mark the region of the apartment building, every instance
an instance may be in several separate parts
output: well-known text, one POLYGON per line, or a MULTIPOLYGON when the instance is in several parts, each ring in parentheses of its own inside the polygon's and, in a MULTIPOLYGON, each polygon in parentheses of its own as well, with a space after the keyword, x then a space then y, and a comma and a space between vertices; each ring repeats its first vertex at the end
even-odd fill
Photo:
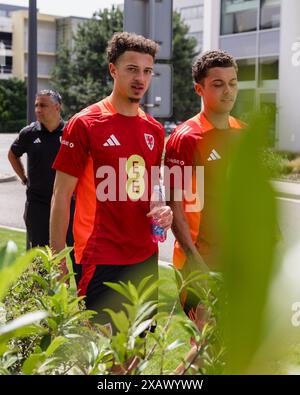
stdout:
MULTIPOLYGON (((22 80, 26 80, 28 72, 28 8, 9 5, 4 4, 0 4, 0 79, 15 77, 22 80)), ((38 12, 37 17, 37 25, 38 77, 38 90, 49 88, 51 72, 56 62, 56 56, 59 45, 64 44, 70 49, 73 48, 74 43, 73 36, 79 25, 87 18, 69 17, 64 17, 42 14, 38 12)))
POLYGON ((4 4, 0 4, 0 79, 7 79, 13 77, 13 47, 12 49, 13 41, 13 34, 12 13, 17 10, 26 9, 25 7, 21 7, 10 5, 4 4))

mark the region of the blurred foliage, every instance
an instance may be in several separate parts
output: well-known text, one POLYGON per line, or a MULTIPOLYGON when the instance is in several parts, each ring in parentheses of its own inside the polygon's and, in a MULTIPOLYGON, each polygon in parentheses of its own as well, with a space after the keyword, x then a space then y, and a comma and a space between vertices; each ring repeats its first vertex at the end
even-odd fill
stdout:
POLYGON ((277 210, 275 200, 275 195, 268 180, 268 174, 261 160, 261 154, 267 143, 267 137, 268 127, 259 116, 252 115, 252 125, 243 133, 239 142, 232 154, 232 158, 226 181, 222 188, 224 194, 220 191, 222 205, 221 225, 223 241, 224 287, 228 303, 224 307, 225 342, 227 350, 227 361, 226 372, 230 374, 257 373, 263 373, 261 366, 253 364, 254 357, 264 342, 268 325, 266 319, 266 309, 275 270, 275 250, 278 230, 277 226, 277 210))

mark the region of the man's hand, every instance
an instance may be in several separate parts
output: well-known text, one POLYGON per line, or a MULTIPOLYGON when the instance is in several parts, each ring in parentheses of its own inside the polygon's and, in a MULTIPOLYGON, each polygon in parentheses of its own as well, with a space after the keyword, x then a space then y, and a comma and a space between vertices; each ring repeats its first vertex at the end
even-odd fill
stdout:
POLYGON ((182 269, 182 270, 185 276, 192 272, 196 272, 207 273, 210 271, 209 268, 201 256, 198 251, 197 251, 188 255, 187 259, 182 269))
MULTIPOLYGON (((60 262, 59 271, 60 269, 60 274, 59 278, 60 280, 65 276, 69 274, 68 268, 67 267, 66 258, 65 258, 60 262)), ((68 287, 70 284, 69 278, 68 280, 65 281, 67 282, 65 282, 68 287)))
POLYGON ((163 227, 165 231, 166 231, 171 228, 172 223, 173 219, 173 213, 170 207, 168 206, 162 206, 160 207, 156 207, 150 211, 147 215, 147 217, 154 217, 157 222, 159 226, 163 227))
POLYGON ((184 282, 184 284, 189 276, 188 282, 188 284, 183 287, 183 289, 192 288, 196 290, 203 288, 208 288, 207 280, 204 278, 199 280, 198 274, 204 274, 209 272, 209 268, 208 268, 200 254, 196 251, 195 253, 190 253, 182 268, 180 270, 184 282), (189 277, 191 273, 193 273, 193 277, 189 277), (194 278, 196 279, 194 282, 194 278))

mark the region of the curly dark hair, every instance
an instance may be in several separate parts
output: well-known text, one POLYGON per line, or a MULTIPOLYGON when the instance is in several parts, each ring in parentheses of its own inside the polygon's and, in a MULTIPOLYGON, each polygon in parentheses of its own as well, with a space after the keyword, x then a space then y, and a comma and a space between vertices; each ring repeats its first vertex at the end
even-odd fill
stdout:
POLYGON ((234 58, 229 54, 225 51, 221 50, 212 50, 205 52, 198 57, 192 68, 192 73, 195 83, 201 83, 207 75, 209 69, 216 67, 234 67, 237 73, 238 69, 237 63, 234 58))
POLYGON ((122 32, 118 32, 113 35, 111 39, 108 43, 107 52, 107 58, 109 62, 115 64, 119 57, 126 51, 133 51, 151 55, 154 59, 159 48, 158 44, 153 41, 142 36, 134 33, 122 32))

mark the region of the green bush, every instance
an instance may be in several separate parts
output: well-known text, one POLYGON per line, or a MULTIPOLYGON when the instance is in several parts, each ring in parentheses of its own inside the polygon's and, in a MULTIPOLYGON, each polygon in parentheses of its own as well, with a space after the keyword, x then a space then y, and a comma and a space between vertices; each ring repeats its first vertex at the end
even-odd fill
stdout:
POLYGON ((265 149, 262 154, 262 162, 266 169, 268 173, 269 177, 275 178, 279 178, 283 174, 288 174, 292 171, 291 170, 287 165, 288 165, 288 157, 277 152, 271 149, 265 149))
MULTIPOLYGON (((124 309, 119 312, 108 311, 117 329, 117 334, 112 334, 103 326, 92 323, 91 319, 94 313, 85 309, 82 299, 77 297, 75 292, 64 284, 72 274, 60 279, 59 262, 71 249, 67 249, 53 257, 49 249, 35 249, 19 257, 12 241, 0 249, 0 302, 2 302, 0 314, 0 374, 83 374, 87 375, 116 373, 121 374, 140 374, 144 372, 148 364, 155 355, 161 355, 159 369, 162 374, 166 373, 164 368, 165 356, 184 344, 180 340, 169 342, 169 335, 173 325, 181 324, 189 334, 196 338, 198 331, 186 318, 176 319, 174 315, 177 298, 170 314, 164 313, 157 314, 152 318, 159 321, 159 326, 154 335, 146 331, 146 336, 140 336, 153 321, 146 318, 157 308, 157 302, 147 300, 158 284, 149 286, 149 278, 145 278, 136 289, 131 283, 109 284, 112 288, 126 297, 128 302, 123 305, 124 309)), ((188 371, 192 366, 186 366, 188 371)), ((207 333, 212 333, 208 328, 207 333)))
POLYGON ((20 120, 13 121, 15 120, 5 121, 0 122, 0 133, 17 133, 23 128, 27 125, 27 121, 24 119, 20 120))

